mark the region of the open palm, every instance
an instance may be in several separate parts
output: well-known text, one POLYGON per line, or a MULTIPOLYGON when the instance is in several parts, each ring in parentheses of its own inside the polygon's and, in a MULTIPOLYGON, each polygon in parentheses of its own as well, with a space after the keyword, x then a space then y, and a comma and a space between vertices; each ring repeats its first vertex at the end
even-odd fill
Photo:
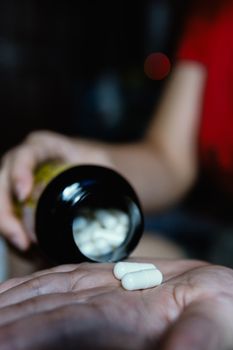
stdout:
POLYGON ((164 281, 162 285, 148 290, 131 292, 123 290, 119 281, 115 279, 112 273, 113 264, 92 264, 66 265, 39 272, 30 276, 10 280, 0 285, 0 343, 1 349, 47 349, 121 349, 208 350, 227 350, 232 348, 233 340, 233 270, 223 267, 210 265, 203 262, 187 260, 164 260, 142 259, 153 263, 164 273, 164 281))

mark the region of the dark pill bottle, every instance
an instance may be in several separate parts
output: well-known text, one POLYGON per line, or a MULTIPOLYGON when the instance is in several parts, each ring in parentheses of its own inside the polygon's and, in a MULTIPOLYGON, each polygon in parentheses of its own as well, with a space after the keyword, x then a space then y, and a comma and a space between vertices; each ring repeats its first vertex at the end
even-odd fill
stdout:
POLYGON ((34 216, 34 229, 40 250, 52 264, 79 263, 84 261, 103 262, 114 262, 127 258, 137 245, 143 233, 144 223, 143 214, 139 200, 135 191, 127 180, 117 172, 107 167, 92 165, 63 166, 54 164, 46 164, 39 169, 35 176, 34 194, 24 205, 22 209, 23 217, 28 217, 28 213, 34 216))

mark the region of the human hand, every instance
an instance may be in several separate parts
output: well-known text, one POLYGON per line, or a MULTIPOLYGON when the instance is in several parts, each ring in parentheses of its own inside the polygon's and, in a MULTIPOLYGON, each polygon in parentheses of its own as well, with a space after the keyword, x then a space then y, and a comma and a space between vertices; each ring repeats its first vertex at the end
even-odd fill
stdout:
POLYGON ((111 166, 110 162, 105 151, 100 144, 83 140, 79 140, 52 132, 46 131, 39 131, 32 133, 25 139, 23 143, 11 150, 3 157, 0 172, 0 231, 3 236, 19 249, 24 250, 28 248, 31 242, 35 241, 35 236, 33 232, 29 232, 20 220, 16 216, 14 212, 13 197, 22 202, 30 195, 33 185, 33 171, 39 164, 49 160, 58 160, 69 163, 94 163, 111 166))
POLYGON ((233 271, 227 268, 207 264, 203 262, 187 260, 178 261, 142 259, 154 263, 164 274, 164 283, 156 288, 131 292, 123 290, 119 281, 114 278, 112 272, 113 264, 96 264, 64 265, 26 277, 10 280, 0 285, 0 344, 2 350, 15 349, 34 349, 38 350, 63 349, 121 349, 200 350, 227 350, 232 348, 233 340, 233 315, 233 271))

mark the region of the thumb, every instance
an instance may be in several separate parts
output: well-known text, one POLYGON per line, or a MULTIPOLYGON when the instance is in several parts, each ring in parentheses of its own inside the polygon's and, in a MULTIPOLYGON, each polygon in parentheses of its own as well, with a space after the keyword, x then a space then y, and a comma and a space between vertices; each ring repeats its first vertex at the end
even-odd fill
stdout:
POLYGON ((224 316, 224 309, 220 305, 216 308, 216 303, 212 301, 210 302, 205 300, 200 302, 191 304, 188 306, 177 320, 163 336, 160 342, 159 349, 164 350, 224 350, 228 349, 231 342, 228 335, 233 331, 233 328, 230 332, 230 326, 229 321, 224 316))

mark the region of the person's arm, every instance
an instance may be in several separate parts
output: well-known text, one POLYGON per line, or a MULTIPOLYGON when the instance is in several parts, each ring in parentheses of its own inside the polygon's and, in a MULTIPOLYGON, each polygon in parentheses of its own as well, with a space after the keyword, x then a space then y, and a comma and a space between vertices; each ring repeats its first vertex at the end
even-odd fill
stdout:
POLYGON ((134 145, 125 145, 110 148, 111 154, 115 167, 123 173, 134 185, 138 192, 143 204, 145 210, 159 210, 164 208, 178 200, 191 186, 194 182, 197 172, 197 154, 198 132, 206 74, 205 69, 201 65, 189 62, 182 62, 176 67, 166 88, 159 107, 155 112, 151 125, 150 125, 143 141, 134 145))
POLYGON ((15 195, 20 200, 24 200, 29 195, 33 185, 33 171, 39 163, 52 159, 56 159, 77 164, 92 163, 104 165, 114 168, 125 176, 134 186, 139 195, 145 210, 159 210, 173 203, 181 197, 193 183, 197 172, 197 138, 199 119, 205 81, 205 71, 202 65, 184 62, 177 65, 165 90, 163 98, 143 141, 134 144, 114 145, 98 142, 72 138, 46 131, 35 132, 29 135, 22 144, 10 151, 4 156, 0 173, 0 232, 18 248, 25 249, 29 246, 31 239, 26 233, 22 223, 15 217, 12 202, 12 196, 15 195))

